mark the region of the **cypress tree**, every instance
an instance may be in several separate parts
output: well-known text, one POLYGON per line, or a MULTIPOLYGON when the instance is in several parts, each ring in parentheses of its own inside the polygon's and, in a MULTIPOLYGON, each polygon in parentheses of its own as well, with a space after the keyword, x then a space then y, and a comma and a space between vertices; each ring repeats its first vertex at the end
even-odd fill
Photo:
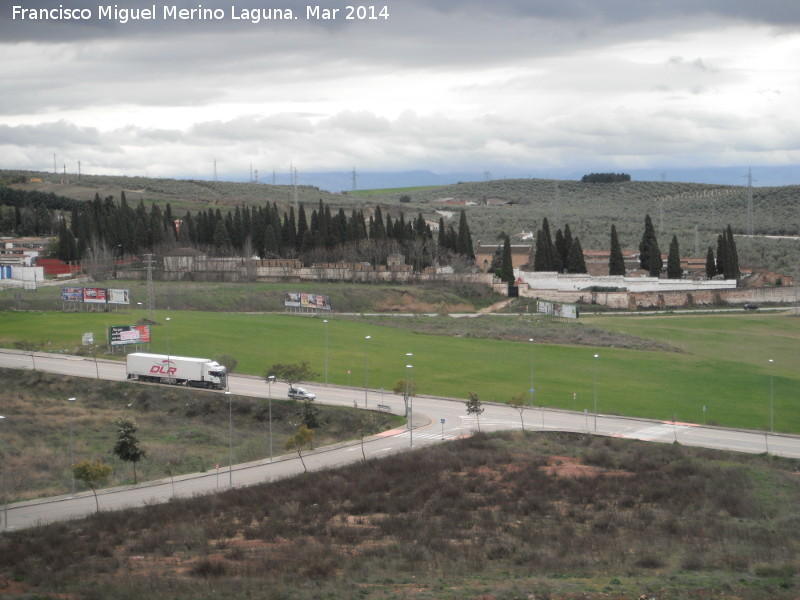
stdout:
POLYGON ((663 262, 657 240, 654 238, 650 240, 647 252, 649 263, 648 270, 650 277, 659 277, 663 266, 663 262))
POLYGON ((727 246, 725 236, 720 234, 717 239, 717 247, 716 270, 718 275, 724 275, 725 273, 727 258, 727 246))
POLYGON ((551 236, 548 219, 544 217, 542 225, 542 230, 544 238, 542 245, 543 249, 545 252, 547 266, 546 271, 558 271, 558 260, 556 257, 556 249, 551 236))
POLYGON ((565 246, 567 250, 567 253, 564 258, 565 262, 568 255, 569 250, 573 243, 573 237, 569 225, 565 223, 564 230, 564 238, 565 246))
POLYGON ((297 224, 296 247, 299 251, 304 242, 309 228, 308 227, 304 206, 301 203, 298 209, 297 224))
POLYGON ((555 254, 557 261, 557 268, 558 272, 563 273, 566 268, 569 250, 569 248, 566 244, 566 239, 560 228, 556 232, 554 245, 556 250, 555 254))
POLYGON ((548 270, 547 257, 545 246, 544 232, 540 229, 537 233, 534 258, 533 270, 537 272, 546 271, 548 270))
POLYGON ((278 244, 276 240, 275 231, 271 225, 269 225, 265 228, 264 235, 263 256, 266 258, 274 257, 278 255, 278 244))
POLYGON ((678 241, 676 236, 674 234, 669 249, 667 264, 667 278, 672 279, 680 279, 682 276, 682 270, 680 264, 680 254, 678 241))
POLYGON ((326 248, 333 248, 336 244, 336 239, 334 233, 334 221, 328 205, 325 205, 324 212, 320 222, 320 229, 323 236, 324 242, 326 248))
POLYGON ((281 235, 282 248, 293 249, 297 248, 297 235, 294 211, 294 207, 290 207, 288 215, 284 212, 284 219, 281 235))
POLYGON ((706 263, 705 269, 707 278, 712 279, 717 274, 716 269, 716 264, 715 262, 713 249, 710 245, 707 250, 706 263))
POLYGON ((609 275, 622 276, 626 275, 626 269, 623 256, 618 238, 616 227, 612 223, 611 230, 611 234, 609 264, 609 275))
POLYGON ((501 280, 508 283, 514 283, 514 278, 513 263, 511 249, 510 239, 508 235, 504 235, 504 236, 501 271, 499 275, 501 280))
POLYGON ((587 273, 587 270, 581 244, 578 237, 576 236, 571 245, 567 263, 567 272, 572 273, 587 273))
POLYGON ((466 217, 466 212, 462 209, 459 220, 458 235, 458 239, 456 252, 465 256, 471 259, 475 258, 473 246, 470 232, 466 217))
POLYGON ((441 250, 453 250, 449 245, 447 235, 447 230, 444 223, 443 217, 440 217, 438 225, 438 231, 437 242, 441 250))
POLYGON ((223 252, 229 249, 231 245, 231 241, 227 228, 223 220, 217 221, 215 228, 213 243, 217 251, 223 252))
POLYGON ((732 230, 730 225, 728 225, 725 233, 727 250, 727 259, 725 278, 738 280, 740 277, 738 254, 732 230))
POLYGON ((647 214, 645 218, 645 227, 639 247, 640 268, 650 270, 651 264, 650 256, 651 242, 656 241, 656 234, 649 214, 647 214))
POLYGON ((381 208, 379 204, 375 209, 374 220, 374 239, 386 239, 386 230, 381 208))

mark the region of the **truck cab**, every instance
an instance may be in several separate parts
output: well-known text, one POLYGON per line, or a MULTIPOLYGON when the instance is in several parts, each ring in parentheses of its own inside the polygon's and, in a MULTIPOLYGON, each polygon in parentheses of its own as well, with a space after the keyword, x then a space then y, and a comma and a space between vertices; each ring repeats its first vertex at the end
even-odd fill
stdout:
POLYGON ((316 397, 316 395, 308 391, 304 388, 296 386, 290 386, 288 392, 288 398, 296 400, 314 400, 316 397))
POLYGON ((217 389, 225 389, 227 386, 227 373, 225 367, 216 362, 212 362, 207 365, 204 378, 209 387, 214 387, 217 389))

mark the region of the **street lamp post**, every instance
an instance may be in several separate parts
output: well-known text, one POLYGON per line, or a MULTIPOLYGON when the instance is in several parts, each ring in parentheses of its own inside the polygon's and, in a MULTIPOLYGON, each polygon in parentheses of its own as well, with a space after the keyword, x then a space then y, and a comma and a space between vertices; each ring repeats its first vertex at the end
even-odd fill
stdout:
POLYGON ((225 394, 228 398, 229 404, 229 487, 233 488, 232 487, 232 395, 230 391, 226 391, 225 394))
MULTIPOLYGON (((8 529, 8 506, 7 483, 7 452, 6 443, 5 426, 3 429, 3 484, 4 506, 4 529, 8 529)), ((5 416, 0 416, 0 422, 5 422, 5 416)))
MULTIPOLYGON (((73 437, 73 431, 74 409, 73 410, 73 415, 70 416, 69 423, 69 438, 70 460, 71 486, 72 496, 76 495, 75 494, 75 489, 74 464, 73 437)), ((76 397, 70 397, 67 401, 73 405, 77 399, 76 397)))
POLYGON ((273 444, 272 421, 272 407, 271 384, 275 381, 276 377, 273 375, 271 375, 267 378, 269 386, 269 438, 270 458, 270 462, 274 461, 273 460, 273 444))
MULTIPOLYGON (((405 415, 408 419, 409 413, 408 401, 411 395, 408 375, 404 378, 405 382, 405 415)), ((406 364, 414 354, 409 352, 405 354, 406 360, 406 364)), ((410 427, 410 420, 409 422, 409 429, 410 427)))
MULTIPOLYGON (((136 345, 137 349, 137 352, 141 350, 141 344, 137 343, 136 345)), ((139 308, 139 310, 141 310, 142 304, 140 301, 136 303, 139 308)), ((150 324, 148 324, 147 327, 150 327, 150 324)))
POLYGON ((371 338, 369 335, 365 337, 365 409, 368 404, 368 343, 371 338))
POLYGON ((408 375, 407 380, 407 384, 409 387, 409 421, 410 447, 413 447, 413 366, 410 364, 406 365, 408 375))
POLYGON ((595 433, 597 430, 597 365, 597 360, 600 356, 598 354, 594 354, 593 358, 595 359, 593 362, 593 376, 594 398, 594 427, 595 433))
POLYGON ((323 321, 325 333, 325 367, 324 371, 325 379, 325 385, 328 386, 328 320, 324 319, 323 321))
POLYGON ((169 384, 171 379, 170 374, 171 376, 170 369, 170 344, 169 327, 170 317, 165 317, 166 326, 166 330, 167 352, 167 383, 169 384))
POLYGON ((774 432, 774 377, 772 368, 774 364, 773 358, 768 360, 770 368, 770 432, 774 432))
POLYGON ((530 403, 532 409, 534 406, 534 338, 529 338, 530 346, 530 403))

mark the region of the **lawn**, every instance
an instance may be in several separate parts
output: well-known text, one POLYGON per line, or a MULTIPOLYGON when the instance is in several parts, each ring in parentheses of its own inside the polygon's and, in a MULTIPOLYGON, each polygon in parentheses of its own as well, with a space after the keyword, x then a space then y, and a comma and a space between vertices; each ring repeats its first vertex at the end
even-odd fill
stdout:
MULTIPOLYGON (((337 384, 389 390, 407 373, 406 364, 413 364, 413 379, 420 394, 465 398, 471 390, 478 393, 482 401, 504 402, 521 393, 527 398, 533 369, 535 405, 591 411, 596 390, 599 412, 681 421, 713 423, 724 426, 758 429, 769 428, 770 383, 773 384, 775 431, 800 433, 800 407, 797 402, 800 320, 783 314, 641 317, 591 317, 572 327, 595 326, 670 343, 681 351, 662 351, 562 344, 556 345, 481 338, 479 320, 462 336, 439 336, 352 320, 290 315, 171 311, 168 326, 161 311, 159 324, 153 326, 152 351, 183 355, 212 357, 228 353, 238 360, 237 372, 264 376, 269 364, 308 361, 317 374, 315 381, 337 384), (774 356, 772 367, 766 360, 774 356)), ((107 325, 132 323, 145 316, 143 311, 124 313, 20 313, 0 312, 0 346, 11 347, 22 340, 49 351, 76 352, 83 332, 93 332, 96 340, 102 340, 107 325)), ((535 336, 536 324, 521 317, 516 317, 524 339, 535 336)))

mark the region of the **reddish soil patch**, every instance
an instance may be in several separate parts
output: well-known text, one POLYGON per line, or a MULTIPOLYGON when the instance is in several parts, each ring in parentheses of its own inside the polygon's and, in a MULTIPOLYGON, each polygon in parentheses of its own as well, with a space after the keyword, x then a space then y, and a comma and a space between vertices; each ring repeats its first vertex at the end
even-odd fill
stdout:
POLYGON ((555 456, 548 459, 547 465, 542 468, 547 474, 556 477, 596 477, 605 474, 603 469, 593 466, 581 464, 577 458, 562 456, 555 456))

